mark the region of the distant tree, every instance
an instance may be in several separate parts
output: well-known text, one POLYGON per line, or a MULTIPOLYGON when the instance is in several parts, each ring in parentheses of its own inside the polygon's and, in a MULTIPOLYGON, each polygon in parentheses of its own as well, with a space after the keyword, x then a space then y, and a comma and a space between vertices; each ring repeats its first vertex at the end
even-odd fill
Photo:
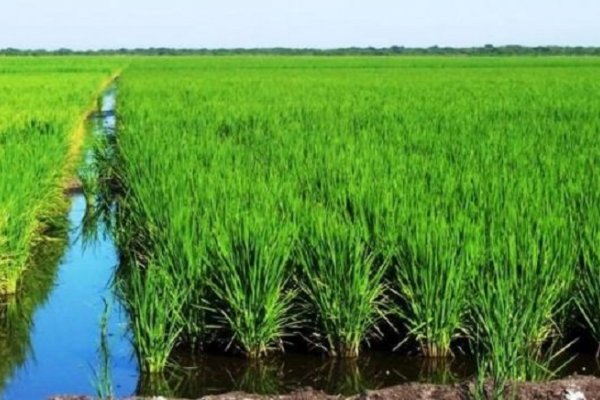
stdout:
POLYGON ((471 56, 486 55, 500 55, 504 56, 527 55, 551 56, 556 55, 587 55, 600 56, 600 47, 572 47, 550 46, 527 47, 518 45, 511 45, 495 47, 491 44, 486 44, 482 47, 466 47, 460 48, 433 46, 426 48, 409 48, 402 46, 393 46, 386 48, 369 47, 365 48, 354 47, 331 49, 292 48, 262 48, 244 49, 240 48, 232 49, 196 49, 152 48, 87 50, 79 51, 63 48, 56 50, 32 49, 22 49, 10 48, 0 49, 0 55, 8 56, 19 55, 118 55, 143 55, 166 56, 189 55, 311 55, 319 56, 334 55, 340 56, 353 55, 387 56, 392 55, 467 55, 471 56))

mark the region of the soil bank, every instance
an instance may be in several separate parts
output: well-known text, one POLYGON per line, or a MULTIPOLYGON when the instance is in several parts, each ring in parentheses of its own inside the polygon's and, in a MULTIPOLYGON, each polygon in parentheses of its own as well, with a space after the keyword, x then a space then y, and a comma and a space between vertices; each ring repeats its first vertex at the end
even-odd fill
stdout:
MULTIPOLYGON (((330 395, 307 388, 285 395, 256 395, 238 392, 202 397, 206 400, 337 400, 343 399, 348 400, 378 400, 382 399, 403 400, 472 400, 473 382, 454 385, 440 385, 413 383, 401 385, 379 390, 371 391, 349 397, 330 395)), ((514 400, 600 400, 600 378, 579 376, 542 383, 522 383, 515 386, 514 400)), ((52 400, 91 400, 91 398, 83 396, 66 396, 62 397, 53 397, 52 400)), ((167 399, 163 397, 144 398, 134 397, 123 400, 134 400, 167 399)))

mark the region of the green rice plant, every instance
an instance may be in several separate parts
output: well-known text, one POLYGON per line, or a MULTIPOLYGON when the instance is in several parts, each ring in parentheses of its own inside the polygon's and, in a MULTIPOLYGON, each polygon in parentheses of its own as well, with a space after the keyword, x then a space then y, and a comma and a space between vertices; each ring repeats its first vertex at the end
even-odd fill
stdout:
POLYGON ((99 400, 109 400, 114 397, 114 393, 111 374, 111 356, 108 338, 108 323, 110 308, 106 299, 103 299, 104 307, 100 322, 100 341, 98 349, 99 363, 99 370, 93 369, 94 375, 94 386, 96 390, 96 395, 99 400))
POLYGON ((114 225, 115 213, 115 200, 118 195, 117 180, 117 170, 114 138, 107 134, 100 121, 95 121, 92 126, 93 137, 89 140, 85 163, 78 168, 77 174, 82 186, 83 192, 86 202, 86 208, 82 223, 82 238, 85 243, 93 243, 97 241, 99 233, 110 234, 114 225))
MULTIPOLYGON (((190 199, 180 195, 180 185, 186 185, 185 181, 172 185, 167 182, 155 181, 153 185, 142 184, 138 187, 125 189, 124 193, 117 196, 115 224, 112 232, 121 249, 123 259, 143 266, 150 262, 149 258, 160 254, 160 266, 166 276, 170 276, 174 284, 182 286, 172 289, 182 294, 181 319, 177 322, 181 323, 181 339, 185 345, 194 348, 200 348, 207 333, 206 315, 210 310, 212 305, 206 302, 209 281, 207 257, 208 229, 204 218, 198 215, 195 207, 190 205, 190 199), (163 189, 163 194, 159 196, 154 194, 163 189)), ((117 274, 127 282, 131 266, 125 263, 117 274)))
POLYGON ((533 223, 512 211, 507 211, 502 227, 489 227, 489 261, 482 266, 481 278, 475 281, 474 312, 474 323, 478 330, 477 340, 482 352, 479 356, 480 370, 485 370, 485 376, 492 377, 494 390, 504 393, 505 387, 509 382, 545 379, 553 375, 550 365, 556 355, 563 351, 556 346, 560 337, 561 327, 556 324, 556 317, 562 308, 568 306, 569 296, 572 289, 575 252, 571 244, 571 230, 561 221, 549 218, 533 223))
MULTIPOLYGON (((9 262, 8 245, 8 239, 6 230, 8 225, 8 214, 4 211, 0 209, 0 269, 4 269, 7 268, 9 262)), ((0 285, 5 285, 8 283, 0 283, 0 285)))
POLYGON ((193 231, 186 230, 182 235, 174 235, 170 237, 168 243, 169 253, 170 273, 177 275, 177 284, 183 286, 177 289, 184 295, 181 311, 182 315, 180 322, 182 324, 181 341, 192 350, 201 348, 206 337, 209 333, 208 314, 213 315, 215 305, 207 301, 209 291, 210 277, 208 273, 209 265, 205 258, 207 244, 202 239, 198 241, 189 240, 196 236, 193 232, 197 228, 194 224, 190 225, 179 224, 181 228, 187 227, 193 231))
MULTIPOLYGON (((600 343, 600 216, 600 212, 597 206, 598 196, 596 192, 589 197, 597 200, 592 202, 581 208, 586 218, 582 221, 581 230, 581 251, 582 255, 577 272, 577 287, 576 304, 585 322, 585 326, 590 332, 596 341, 600 343)), ((600 344, 596 356, 600 356, 600 344)))
MULTIPOLYGON (((133 60, 119 83, 119 127, 114 146, 114 171, 117 178, 114 229, 121 255, 145 266, 159 259, 161 268, 185 294, 179 342, 199 349, 206 343, 221 344, 223 329, 213 329, 216 315, 231 317, 223 320, 237 347, 244 348, 233 329, 258 332, 264 320, 255 298, 284 296, 288 316, 303 308, 297 323, 280 332, 304 334, 313 331, 312 341, 336 355, 353 355, 374 333, 393 307, 427 356, 455 354, 456 338, 470 339, 472 352, 479 358, 482 376, 500 381, 536 378, 554 351, 561 348, 560 333, 570 327, 564 316, 573 296, 574 253, 591 260, 589 232, 593 234, 596 179, 592 178, 598 158, 598 61, 593 59, 461 58, 277 57, 169 58, 133 60), (272 267, 243 269, 256 248, 261 260, 282 260, 282 248, 266 245, 285 242, 287 230, 299 232, 282 281, 279 261, 272 267), (271 290, 249 281, 249 271, 256 271, 256 281, 285 282, 284 289, 271 290), (231 311, 235 309, 256 310, 242 317, 231 311), (285 296, 296 291, 301 295, 289 299, 285 296)), ((581 304, 592 321, 593 292, 590 305, 581 304)), ((130 272, 125 267, 119 273, 127 282, 130 272)))
POLYGON ((433 214, 422 216, 416 216, 408 222, 403 235, 404 240, 398 246, 396 281, 401 299, 398 309, 399 315, 406 324, 409 331, 420 344, 422 353, 427 357, 446 357, 452 354, 451 345, 454 338, 466 331, 466 313, 470 304, 468 293, 474 273, 472 266, 474 261, 468 253, 470 249, 466 241, 469 234, 466 222, 459 219, 449 221, 444 217, 433 214))
POLYGON ((119 287, 129 312, 130 322, 134 343, 140 368, 145 373, 154 374, 162 372, 167 364, 169 355, 176 345, 182 329, 182 309, 186 294, 181 284, 176 281, 177 277, 168 273, 158 260, 152 262, 143 268, 137 265, 131 267, 127 281, 120 280, 119 287))
POLYGON ((34 60, 18 57, 10 60, 0 60, 0 68, 11 72, 0 77, 0 96, 3 100, 0 109, 0 207, 2 213, 0 227, 0 295, 13 294, 18 290, 20 276, 32 263, 31 256, 36 246, 43 242, 49 231, 60 227, 60 217, 68 210, 63 190, 71 179, 81 154, 81 146, 85 132, 85 118, 106 79, 121 61, 92 57, 85 59, 65 58, 61 59, 45 58, 34 60))
POLYGON ((387 265, 376 264, 373 255, 366 247, 363 235, 345 222, 327 216, 317 210, 313 216, 308 232, 303 232, 299 258, 302 273, 297 283, 308 299, 308 306, 314 316, 318 333, 317 338, 321 337, 325 349, 331 356, 348 357, 358 357, 361 344, 373 334, 377 334, 377 324, 385 318, 388 307, 384 277, 387 265))
POLYGON ((290 261, 295 242, 295 229, 288 223, 276 220, 277 216, 273 211, 265 211, 264 216, 251 216, 245 215, 243 219, 234 217, 215 228, 214 243, 210 260, 212 275, 210 286, 214 294, 218 310, 232 335, 232 340, 248 358, 257 358, 265 355, 276 347, 282 348, 281 340, 296 323, 292 309, 292 302, 296 296, 296 290, 287 288, 291 274, 290 261))

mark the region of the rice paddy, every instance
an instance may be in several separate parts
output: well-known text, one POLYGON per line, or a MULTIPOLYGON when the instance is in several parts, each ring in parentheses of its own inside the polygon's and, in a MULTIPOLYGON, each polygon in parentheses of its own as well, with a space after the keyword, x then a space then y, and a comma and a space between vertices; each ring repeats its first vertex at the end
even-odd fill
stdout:
MULTIPOLYGON (((258 362, 289 352, 319 354, 348 364, 371 349, 417 355, 439 361, 467 355, 476 359, 480 382, 492 378, 494 393, 473 393, 498 398, 508 395, 508 382, 543 380, 559 374, 567 352, 588 341, 600 342, 600 175, 597 170, 600 163, 600 62, 597 58, 313 57, 133 57, 118 80, 117 133, 96 143, 92 165, 83 178, 92 218, 104 221, 119 249, 121 262, 116 272, 115 287, 126 308, 140 370, 150 377, 166 372, 178 352, 230 354, 258 362)), ((4 226, 4 242, 0 241, 0 260, 10 260, 6 272, 24 263, 33 235, 53 201, 46 197, 59 198, 69 152, 68 135, 80 111, 92 98, 99 81, 118 68, 106 58, 76 86, 70 78, 58 92, 74 103, 43 112, 62 124, 39 150, 24 145, 0 160, 0 170, 13 180, 0 182, 0 207, 7 209, 4 226), (47 163, 31 167, 50 175, 44 181, 23 182, 23 201, 8 189, 30 172, 14 167, 23 158, 47 163), (16 205, 33 214, 8 227, 13 215, 23 215, 16 205)), ((7 117, 0 120, 2 157, 11 143, 31 139, 3 128, 19 124, 7 117)), ((40 130, 29 123, 23 130, 40 130)))
MULTIPOLYGON (((119 85, 119 131, 116 144, 118 195, 116 232, 123 252, 138 264, 132 267, 149 288, 162 280, 168 292, 184 295, 158 301, 156 308, 166 307, 179 318, 153 322, 164 328, 165 351, 189 341, 259 357, 302 339, 331 356, 354 357, 372 341, 412 341, 426 357, 448 357, 456 352, 455 344, 466 341, 473 352, 487 355, 482 363, 492 375, 525 380, 538 376, 531 368, 545 366, 542 355, 550 343, 560 343, 569 327, 562 324, 565 314, 580 313, 593 331, 597 235, 598 147, 598 62, 594 59, 278 58, 252 58, 139 60, 130 66, 119 85)), ((148 371, 160 370, 166 361, 139 354, 148 371)), ((132 298, 143 302, 139 287, 132 298)))
POLYGON ((25 58, 2 58, 0 62, 0 199, 0 295, 15 294, 19 278, 30 263, 33 247, 41 242, 48 231, 57 228, 58 221, 64 217, 66 206, 63 190, 72 176, 80 156, 85 132, 85 112, 92 108, 105 80, 115 71, 116 61, 94 58, 85 59, 57 58, 29 60, 25 58))

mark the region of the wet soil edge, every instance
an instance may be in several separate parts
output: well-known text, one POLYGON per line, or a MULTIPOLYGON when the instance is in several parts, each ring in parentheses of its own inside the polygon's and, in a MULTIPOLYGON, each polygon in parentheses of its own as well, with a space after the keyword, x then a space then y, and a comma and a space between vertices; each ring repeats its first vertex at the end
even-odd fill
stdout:
MULTIPOLYGON (((220 395, 202 397, 206 400, 322 400, 346 399, 351 400, 383 399, 402 400, 467 400, 472 399, 474 384, 470 383, 451 385, 440 385, 413 383, 401 385, 384 389, 371 391, 349 397, 329 395, 319 391, 315 391, 310 388, 303 389, 286 395, 267 396, 263 395, 255 395, 239 392, 228 393, 220 395)), ((575 376, 569 378, 543 383, 522 383, 514 386, 514 397, 508 396, 516 400, 600 400, 600 378, 575 376)), ((60 396, 51 398, 53 400, 87 400, 92 398, 83 396, 60 396)), ((148 400, 151 398, 129 398, 123 400, 148 400)), ((155 397, 151 399, 166 399, 162 397, 155 397)))

